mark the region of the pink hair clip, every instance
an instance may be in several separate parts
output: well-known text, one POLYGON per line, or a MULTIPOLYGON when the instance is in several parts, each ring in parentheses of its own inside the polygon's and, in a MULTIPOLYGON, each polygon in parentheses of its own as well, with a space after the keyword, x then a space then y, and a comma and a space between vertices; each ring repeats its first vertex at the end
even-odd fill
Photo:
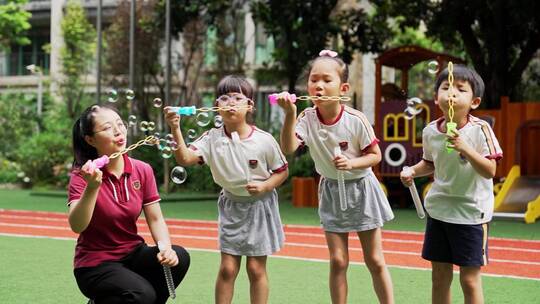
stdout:
POLYGON ((319 56, 326 56, 333 57, 337 57, 338 53, 334 51, 330 50, 323 50, 319 52, 319 56))

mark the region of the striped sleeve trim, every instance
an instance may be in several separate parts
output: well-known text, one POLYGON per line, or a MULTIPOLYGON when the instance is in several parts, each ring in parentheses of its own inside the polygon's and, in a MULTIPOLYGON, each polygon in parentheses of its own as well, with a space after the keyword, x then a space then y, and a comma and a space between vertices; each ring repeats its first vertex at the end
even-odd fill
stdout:
POLYGON ((480 126, 485 138, 487 146, 488 146, 489 154, 488 156, 496 155, 500 154, 502 159, 502 155, 501 151, 497 151, 494 140, 494 136, 492 131, 488 123, 487 122, 475 117, 472 117, 471 120, 473 123, 480 126))
POLYGON ((492 159, 498 161, 503 158, 503 154, 501 153, 496 153, 498 154, 493 154, 485 156, 488 159, 492 159))
POLYGON ((152 204, 157 203, 161 200, 159 196, 156 196, 152 197, 150 199, 146 200, 148 202, 143 202, 143 206, 151 205, 152 204))
POLYGON ((373 139, 371 143, 364 148, 363 147, 362 152, 365 152, 370 148, 376 145, 380 142, 376 137, 375 139, 373 139))
POLYGON ((287 170, 288 166, 288 163, 285 163, 284 165, 276 169, 272 170, 272 172, 273 174, 282 172, 286 170, 287 170))
POLYGON ((301 147, 305 146, 305 142, 303 138, 299 135, 296 133, 295 132, 295 136, 300 142, 300 146, 303 146, 301 147))
POLYGON ((370 141, 377 140, 374 130, 364 113, 355 109, 346 106, 345 109, 346 112, 351 115, 359 118, 360 121, 364 128, 367 130, 370 141))

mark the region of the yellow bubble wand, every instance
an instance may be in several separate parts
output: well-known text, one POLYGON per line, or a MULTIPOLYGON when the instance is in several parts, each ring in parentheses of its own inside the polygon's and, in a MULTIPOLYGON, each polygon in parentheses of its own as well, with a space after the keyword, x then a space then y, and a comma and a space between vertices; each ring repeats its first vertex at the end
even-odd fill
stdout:
MULTIPOLYGON (((446 123, 446 135, 450 136, 454 136, 454 131, 457 130, 457 124, 454 120, 454 116, 455 112, 454 109, 455 99, 453 83, 454 83, 453 67, 453 63, 450 61, 447 68, 448 70, 448 82, 449 86, 448 101, 448 107, 449 105, 448 114, 449 122, 446 123)), ((449 146, 451 144, 447 141, 446 146, 447 152, 450 153, 455 149, 449 146)))
POLYGON ((143 145, 150 144, 154 145, 157 139, 154 135, 150 135, 144 139, 139 141, 136 143, 131 145, 127 148, 121 151, 113 153, 110 156, 104 155, 101 157, 91 161, 89 164, 89 171, 92 172, 97 168, 101 168, 108 164, 110 160, 118 157, 143 145))

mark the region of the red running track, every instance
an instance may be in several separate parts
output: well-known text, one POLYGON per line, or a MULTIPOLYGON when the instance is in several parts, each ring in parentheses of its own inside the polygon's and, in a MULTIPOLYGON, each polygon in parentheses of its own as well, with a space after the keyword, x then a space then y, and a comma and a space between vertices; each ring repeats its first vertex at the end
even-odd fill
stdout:
MULTIPOLYGON (((510 239, 502 238, 490 238, 489 245, 489 265, 483 268, 483 273, 489 275, 515 277, 540 280, 540 241, 510 239)), ((12 210, 0 210, 0 234, 40 237, 76 239, 77 235, 70 230, 66 214, 60 213, 12 210)), ((391 231, 383 230, 383 249, 387 265, 408 268, 430 269, 430 264, 420 257, 423 239, 423 233, 413 232, 391 231)), ((328 261, 329 257, 323 232, 319 227, 311 226, 285 225, 286 242, 284 247, 276 256, 309 260, 328 261)), ((172 241, 187 248, 218 251, 218 239, 217 222, 210 221, 167 219, 172 241)), ((354 263, 363 263, 362 250, 357 235, 351 234, 349 240, 350 261, 354 263)), ((142 218, 138 223, 140 233, 149 243, 153 243, 146 223, 142 218)))

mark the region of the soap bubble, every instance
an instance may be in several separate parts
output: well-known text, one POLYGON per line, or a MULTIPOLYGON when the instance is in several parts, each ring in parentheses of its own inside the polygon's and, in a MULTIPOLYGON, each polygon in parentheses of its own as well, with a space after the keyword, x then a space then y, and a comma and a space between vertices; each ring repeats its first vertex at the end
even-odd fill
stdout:
POLYGON ((154 107, 159 108, 163 105, 163 103, 161 99, 162 98, 154 98, 153 103, 154 107))
POLYGON ((135 92, 133 90, 129 89, 128 88, 125 92, 126 96, 126 99, 129 101, 133 100, 135 97, 135 92))
POLYGON ((187 174, 186 169, 180 166, 176 166, 171 170, 170 177, 174 184, 181 184, 185 182, 187 178, 187 174))
POLYGON ((207 126, 210 122, 210 118, 208 113, 206 112, 201 112, 196 115, 197 124, 198 126, 203 127, 207 126))
POLYGON ((108 102, 114 103, 117 102, 118 98, 118 93, 115 89, 111 89, 108 93, 108 102))

